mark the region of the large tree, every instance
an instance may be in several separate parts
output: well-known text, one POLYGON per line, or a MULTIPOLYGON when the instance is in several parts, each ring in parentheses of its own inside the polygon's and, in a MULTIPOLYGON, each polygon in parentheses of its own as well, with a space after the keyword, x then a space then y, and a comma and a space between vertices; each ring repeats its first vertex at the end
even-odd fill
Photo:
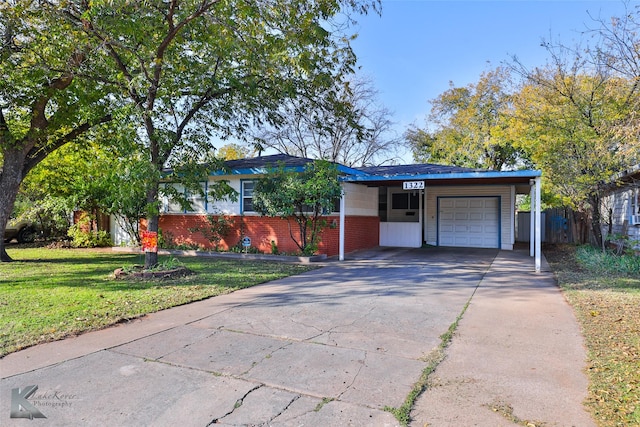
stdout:
POLYGON ((64 18, 60 5, 55 2, 32 0, 11 0, 0 3, 0 261, 10 261, 4 246, 5 227, 12 212, 20 185, 28 172, 56 149, 88 132, 97 125, 112 119, 107 110, 108 100, 105 96, 104 70, 90 60, 97 46, 76 26, 64 18))
POLYGON ((278 110, 275 125, 260 127, 254 133, 256 145, 263 148, 272 148, 281 153, 309 158, 322 159, 350 166, 378 165, 396 158, 400 140, 392 131, 391 112, 377 101, 377 93, 369 80, 355 77, 346 82, 336 80, 334 87, 329 87, 312 99, 303 94, 287 102, 278 110))
POLYGON ((510 76, 508 70, 501 67, 481 74, 479 81, 463 87, 455 87, 451 82, 451 88, 431 101, 432 108, 425 128, 411 127, 405 136, 417 161, 428 162, 440 162, 467 167, 499 170, 513 168, 523 164, 522 152, 516 148, 514 141, 508 132, 511 103, 510 76))
POLYGON ((597 27, 591 31, 598 41, 597 45, 592 50, 592 56, 591 63, 600 69, 606 70, 611 77, 623 79, 626 83, 621 104, 624 112, 609 122, 609 131, 615 139, 627 142, 620 149, 628 164, 637 164, 640 160, 640 150, 635 142, 640 141, 640 53, 638 47, 640 43, 640 9, 636 6, 634 10, 628 10, 629 4, 625 2, 625 13, 620 17, 614 17, 609 20, 600 18, 596 19, 597 27))
MULTIPOLYGON (((360 12, 366 11, 368 7, 357 0, 269 0, 259 1, 237 0, 227 1, 215 0, 153 1, 98 0, 80 4, 68 13, 84 31, 100 44, 105 63, 113 70, 114 83, 119 87, 118 97, 129 106, 126 117, 136 123, 140 130, 138 135, 145 147, 146 157, 152 168, 146 193, 148 207, 147 226, 150 231, 158 231, 158 203, 162 170, 176 162, 184 165, 198 153, 210 150, 212 134, 224 136, 241 133, 248 127, 253 117, 269 121, 283 100, 302 95, 312 98, 349 72, 354 64, 354 57, 347 38, 333 32, 332 21, 343 7, 360 12)), ((146 268, 157 263, 157 253, 147 252, 145 260, 146 268)))
MULTIPOLYGON (((601 215, 601 198, 602 190, 615 174, 638 161, 640 146, 637 131, 638 109, 640 105, 639 74, 635 77, 616 71, 615 64, 619 53, 606 47, 606 43, 590 49, 572 47, 544 42, 550 58, 547 65, 529 70, 516 61, 513 68, 524 77, 524 86, 514 99, 515 109, 515 118, 510 127, 511 132, 518 135, 520 146, 528 152, 537 166, 543 170, 548 188, 563 199, 564 204, 588 214, 591 219, 591 232, 597 245, 602 245, 601 215)), ((629 59, 638 62, 638 53, 634 54, 629 59)), ((636 35, 635 47, 640 42, 636 35)))
MULTIPOLYGON (((2 34, 0 81, 0 142, 3 166, 0 178, 0 224, 2 231, 12 209, 20 182, 33 167, 55 149, 87 132, 96 125, 113 118, 104 107, 112 103, 121 107, 113 117, 138 127, 137 139, 145 148, 147 160, 152 167, 147 188, 148 228, 157 231, 159 186, 162 170, 174 161, 182 165, 210 148, 211 133, 223 136, 241 133, 255 117, 269 122, 281 101, 303 94, 309 98, 329 87, 351 70, 355 60, 347 38, 336 28, 351 22, 350 12, 365 12, 378 1, 367 4, 358 0, 236 1, 209 0, 137 1, 114 0, 78 1, 14 0, 0 5, 0 30, 2 34), (342 21, 333 19, 340 14, 342 21)), ((148 266, 157 262, 157 254, 149 254, 144 263, 148 266)), ((1 237, 0 256, 8 260, 1 237)))

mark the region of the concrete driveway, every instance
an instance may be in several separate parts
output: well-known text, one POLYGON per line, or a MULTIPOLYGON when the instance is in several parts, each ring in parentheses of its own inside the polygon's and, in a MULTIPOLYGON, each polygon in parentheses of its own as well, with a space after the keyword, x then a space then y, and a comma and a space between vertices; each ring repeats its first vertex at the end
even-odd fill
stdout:
MULTIPOLYGON (((27 399, 47 418, 37 424, 68 426, 116 426, 280 425, 303 426, 357 425, 390 426, 399 423, 384 407, 400 407, 427 364, 426 358, 441 343, 441 337, 472 298, 498 256, 498 250, 424 249, 420 250, 381 250, 364 253, 344 263, 331 262, 321 269, 192 304, 168 310, 122 325, 58 342, 37 346, 0 359, 0 394, 3 425, 21 425, 26 420, 9 418, 13 390, 14 406, 27 386, 38 385, 38 390, 27 399)), ((428 399, 452 399, 446 395, 426 394, 419 400, 414 417, 422 426, 430 419, 428 399)), ((532 260, 523 254, 508 267, 523 270, 532 281, 541 279, 532 272, 532 260)), ((578 374, 571 396, 582 399, 587 386, 578 374)), ((568 343, 581 354, 579 335, 568 343)), ((496 416, 495 411, 488 410, 487 416, 496 416)), ((450 425, 445 421, 428 425, 450 425)))

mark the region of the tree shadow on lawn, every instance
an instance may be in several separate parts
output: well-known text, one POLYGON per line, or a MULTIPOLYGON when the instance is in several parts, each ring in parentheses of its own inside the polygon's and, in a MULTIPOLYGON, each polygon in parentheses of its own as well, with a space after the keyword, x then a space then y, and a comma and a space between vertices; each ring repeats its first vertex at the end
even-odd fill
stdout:
MULTIPOLYGON (((115 269, 140 265, 144 260, 142 256, 129 254, 95 253, 85 256, 33 259, 13 262, 0 267, 0 284, 21 287, 37 287, 43 289, 60 287, 93 289, 102 291, 139 290, 160 287, 177 287, 214 286, 220 289, 235 290, 276 279, 288 275, 298 273, 295 267, 282 267, 264 262, 242 262, 223 260, 180 257, 180 262, 195 273, 194 275, 174 278, 137 278, 115 279, 114 274, 115 269)), ((307 271, 309 267, 301 267, 299 273, 307 271)), ((169 257, 161 256, 161 262, 169 257)))

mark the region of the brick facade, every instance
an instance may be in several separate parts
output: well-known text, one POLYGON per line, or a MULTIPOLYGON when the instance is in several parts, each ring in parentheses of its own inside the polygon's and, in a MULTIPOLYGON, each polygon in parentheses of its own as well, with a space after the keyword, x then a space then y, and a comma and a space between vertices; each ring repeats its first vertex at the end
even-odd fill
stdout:
MULTIPOLYGON (((220 242, 219 249, 226 250, 239 244, 241 238, 246 236, 251 238, 252 246, 265 253, 271 253, 273 240, 280 253, 294 253, 300 251, 290 236, 289 223, 285 219, 257 216, 230 216, 229 219, 233 221, 230 231, 224 239, 220 242)), ((200 245, 207 249, 213 248, 213 244, 200 233, 193 233, 188 230, 198 226, 207 226, 205 215, 189 214, 171 214, 160 216, 159 227, 166 237, 170 234, 176 244, 200 245)), ((379 245, 379 218, 367 216, 350 216, 345 218, 345 252, 349 253, 357 250, 375 247, 379 245)), ((329 216, 325 218, 329 226, 323 230, 319 247, 319 253, 334 256, 339 254, 339 216, 329 216)), ((296 237, 299 233, 297 223, 291 221, 291 229, 296 237)))

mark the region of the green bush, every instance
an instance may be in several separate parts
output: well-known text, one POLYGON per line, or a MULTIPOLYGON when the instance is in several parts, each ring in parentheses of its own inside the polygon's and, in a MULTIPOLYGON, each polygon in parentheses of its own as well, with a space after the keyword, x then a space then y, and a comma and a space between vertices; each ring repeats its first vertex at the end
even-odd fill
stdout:
POLYGON ((640 275, 640 256, 636 256, 631 254, 616 255, 610 250, 605 251, 589 246, 580 246, 576 252, 576 257, 579 263, 585 268, 592 271, 626 275, 640 275))
POLYGON ((108 247, 113 245, 109 233, 103 230, 97 231, 86 230, 86 226, 81 222, 69 227, 68 236, 72 238, 72 246, 78 248, 108 247))
POLYGON ((164 249, 175 249, 176 245, 174 234, 169 231, 163 231, 162 229, 158 229, 158 247, 164 249))
POLYGON ((206 216, 207 223, 203 226, 201 225, 187 229, 192 233, 200 233, 213 244, 214 250, 217 251, 221 241, 226 237, 234 223, 233 219, 227 216, 221 215, 217 216, 211 215, 206 216))

